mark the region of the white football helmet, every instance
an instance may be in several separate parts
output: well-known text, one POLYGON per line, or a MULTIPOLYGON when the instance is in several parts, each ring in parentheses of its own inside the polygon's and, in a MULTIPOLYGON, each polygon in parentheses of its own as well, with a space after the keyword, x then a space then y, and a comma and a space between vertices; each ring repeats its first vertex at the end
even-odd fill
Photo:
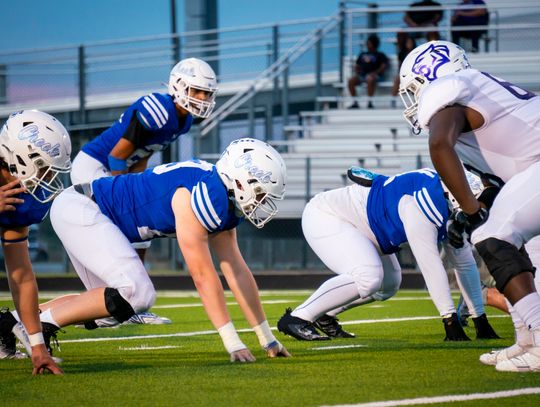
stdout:
POLYGON ((168 87, 169 93, 173 98, 175 103, 196 116, 203 118, 209 117, 215 105, 215 98, 217 90, 217 86, 216 75, 211 67, 205 62, 196 58, 189 58, 179 61, 173 68, 170 74, 168 87), (196 91, 204 91, 206 95, 206 99, 202 100, 193 96, 196 91))
MULTIPOLYGON (((475 197, 478 197, 483 191, 486 188, 482 181, 482 179, 477 175, 469 171, 464 169, 467 181, 472 192, 475 197)), ((447 201, 449 202, 451 210, 458 209, 460 205, 456 199, 441 179, 441 183, 444 191, 447 195, 447 201)))
POLYGON ((286 179, 286 169, 284 161, 278 152, 270 145, 260 140, 249 138, 243 138, 234 141, 227 147, 216 164, 217 170, 229 193, 229 197, 234 203, 238 211, 254 225, 258 228, 261 228, 276 215, 278 211, 275 201, 283 199, 285 191, 286 179))
POLYGON ((44 203, 50 201, 63 190, 63 183, 58 174, 67 173, 71 170, 70 156, 71 152, 71 143, 69 135, 64 126, 54 117, 46 113, 35 110, 24 110, 12 114, 7 120, 0 133, 0 157, 5 163, 11 174, 19 179, 28 192, 38 201, 44 203))
POLYGON ((417 47, 409 53, 403 62, 399 72, 400 80, 399 94, 405 106, 404 115, 405 120, 411 125, 416 132, 421 131, 417 119, 418 100, 424 88, 432 82, 441 77, 466 69, 470 68, 466 53, 461 47, 451 42, 445 41, 431 41, 417 47))

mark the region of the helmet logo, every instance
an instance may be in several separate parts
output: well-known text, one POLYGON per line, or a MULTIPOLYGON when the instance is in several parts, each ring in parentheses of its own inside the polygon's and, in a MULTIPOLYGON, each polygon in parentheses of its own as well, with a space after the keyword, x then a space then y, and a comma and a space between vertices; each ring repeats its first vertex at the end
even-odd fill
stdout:
POLYGON ((450 54, 449 48, 445 45, 435 45, 431 44, 421 53, 417 57, 414 62, 412 69, 413 73, 422 75, 430 82, 438 78, 437 73, 438 69, 443 65, 450 61, 449 53, 450 54))
POLYGON ((187 76, 195 77, 194 67, 193 66, 189 66, 183 65, 178 68, 178 73, 183 74, 187 76))
POLYGON ((39 130, 37 125, 33 124, 25 127, 19 132, 18 137, 19 140, 26 140, 30 143, 39 148, 53 158, 60 155, 60 144, 58 143, 53 146, 43 138, 39 138, 39 130))
POLYGON ((254 177, 262 183, 267 183, 271 182, 272 171, 265 172, 257 167, 252 162, 252 158, 250 153, 244 153, 239 157, 235 160, 234 165, 237 168, 243 168, 247 170, 250 175, 254 177))

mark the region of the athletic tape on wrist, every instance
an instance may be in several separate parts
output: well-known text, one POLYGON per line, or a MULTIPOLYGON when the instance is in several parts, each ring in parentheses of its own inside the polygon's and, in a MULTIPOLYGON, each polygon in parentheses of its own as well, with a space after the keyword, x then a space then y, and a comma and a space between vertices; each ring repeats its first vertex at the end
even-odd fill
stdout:
POLYGON ((267 349, 271 343, 277 341, 271 330, 267 320, 265 320, 260 324, 252 328, 257 336, 260 344, 263 348, 267 349))
POLYGON ((218 329, 218 332, 228 353, 231 354, 234 352, 247 348, 240 339, 232 322, 230 322, 218 329))
POLYGON ((33 347, 45 343, 44 339, 43 334, 42 332, 37 332, 37 333, 29 335, 28 336, 29 342, 31 347, 33 347))

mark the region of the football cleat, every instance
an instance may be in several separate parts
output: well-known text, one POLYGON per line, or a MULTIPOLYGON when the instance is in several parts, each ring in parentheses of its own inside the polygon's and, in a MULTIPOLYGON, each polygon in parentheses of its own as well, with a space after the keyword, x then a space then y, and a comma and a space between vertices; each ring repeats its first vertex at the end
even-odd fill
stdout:
POLYGON ((287 308, 284 315, 280 319, 278 322, 277 327, 280 332, 293 337, 298 340, 310 341, 329 340, 331 337, 320 335, 312 324, 311 322, 302 319, 291 315, 291 308, 287 308))
POLYGON ((529 349, 525 352, 520 355, 504 360, 498 361, 495 367, 497 371, 510 372, 540 372, 540 347, 537 347, 529 349))
POLYGON ((15 318, 8 308, 2 308, 0 311, 0 359, 18 359, 17 355, 16 344, 16 340, 15 336, 12 331, 13 328, 17 322, 15 318))
POLYGON ((501 339, 496 333, 490 324, 485 313, 477 317, 472 319, 475 327, 476 333, 476 339, 501 339))
POLYGON ((123 323, 126 324, 151 324, 155 325, 162 324, 171 324, 172 322, 170 318, 162 317, 150 312, 144 312, 142 313, 136 314, 123 323))
MULTIPOLYGON (((28 335, 26 330, 21 322, 18 322, 13 328, 13 332, 15 336, 26 350, 29 356, 32 354, 32 349, 28 335)), ((55 362, 59 364, 63 362, 63 359, 58 357, 52 356, 52 350, 50 346, 50 340, 53 336, 53 333, 49 333, 55 329, 51 328, 46 329, 50 332, 46 333, 45 324, 49 325, 53 327, 57 330, 60 329, 52 324, 46 323, 42 323, 42 329, 46 347, 51 357, 55 362)), ((56 347, 59 349, 58 343, 56 339, 56 332, 54 332, 54 339, 56 342, 56 347)))
POLYGON ((470 339, 465 333, 460 323, 458 318, 457 313, 452 313, 450 317, 443 318, 443 322, 446 334, 444 341, 470 341, 470 339))
POLYGON ((521 355, 527 351, 517 343, 516 343, 511 346, 503 349, 496 350, 490 351, 492 352, 482 354, 479 358, 480 362, 486 365, 490 365, 494 366, 501 361, 510 359, 515 357, 521 355))
POLYGON ((355 334, 348 332, 344 330, 339 322, 338 318, 325 314, 313 322, 313 326, 324 333, 329 337, 334 338, 354 338, 355 334))

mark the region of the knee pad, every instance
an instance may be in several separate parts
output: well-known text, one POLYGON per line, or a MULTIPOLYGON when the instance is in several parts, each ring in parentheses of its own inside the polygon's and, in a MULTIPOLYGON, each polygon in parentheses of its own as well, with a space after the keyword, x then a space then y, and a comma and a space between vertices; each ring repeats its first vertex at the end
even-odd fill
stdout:
POLYGON ((117 289, 106 287, 104 295, 105 299, 105 305, 108 312, 120 323, 125 321, 135 314, 135 312, 130 303, 123 298, 120 294, 117 289))
POLYGON ((535 269, 525 251, 520 251, 513 245, 507 242, 494 238, 489 238, 476 244, 475 246, 478 252, 484 261, 490 273, 495 279, 497 289, 502 292, 510 279, 523 272, 529 272, 534 274, 535 269))
POLYGON ((383 272, 382 273, 382 268, 377 267, 373 267, 373 270, 369 270, 372 271, 367 274, 364 266, 362 272, 359 270, 355 270, 347 273, 354 281, 358 290, 360 297, 364 298, 372 295, 381 289, 383 272))

